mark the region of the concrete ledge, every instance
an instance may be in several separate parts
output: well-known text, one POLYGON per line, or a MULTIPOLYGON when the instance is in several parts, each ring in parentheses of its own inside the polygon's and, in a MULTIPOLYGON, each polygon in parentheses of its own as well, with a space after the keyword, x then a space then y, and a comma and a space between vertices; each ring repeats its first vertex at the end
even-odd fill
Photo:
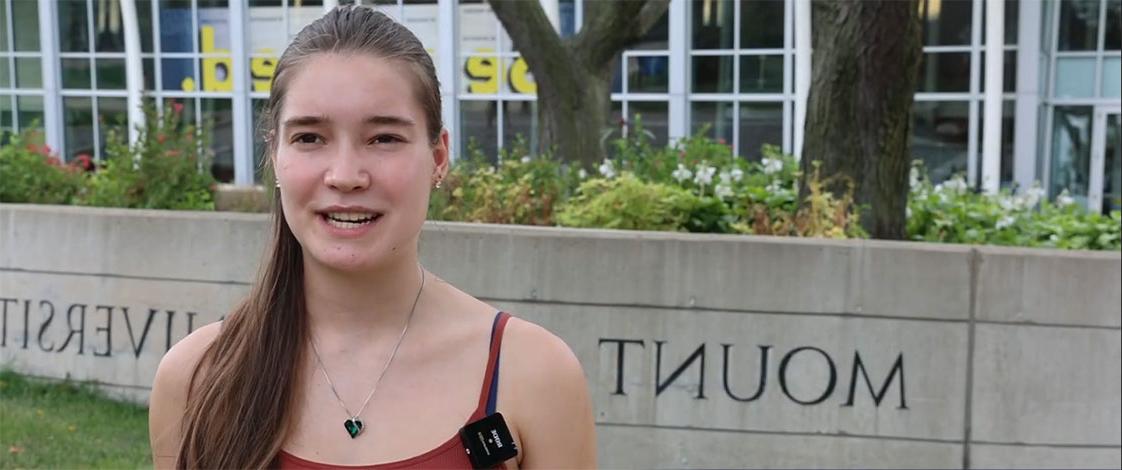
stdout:
MULTIPOLYGON (((585 369, 596 412, 601 465, 609 468, 696 467, 926 467, 1117 466, 1122 445, 1122 326, 1119 309, 1120 253, 1069 252, 873 241, 848 241, 553 228, 429 222, 422 232, 421 258, 428 268, 470 293, 552 330, 570 345, 585 369)), ((144 403, 161 355, 188 332, 225 316, 248 290, 267 240, 270 220, 267 214, 150 211, 0 204, 0 366, 39 376, 97 381, 116 396, 144 403)))

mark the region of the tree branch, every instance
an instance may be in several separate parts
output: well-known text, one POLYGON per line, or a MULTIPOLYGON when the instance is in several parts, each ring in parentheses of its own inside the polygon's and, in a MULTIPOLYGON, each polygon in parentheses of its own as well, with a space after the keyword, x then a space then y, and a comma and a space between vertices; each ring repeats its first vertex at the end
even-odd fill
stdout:
POLYGON ((507 33, 511 38, 515 47, 531 67, 535 75, 544 75, 556 72, 554 65, 559 63, 558 59, 568 59, 570 55, 564 41, 556 32, 538 1, 534 0, 489 0, 492 9, 507 33))
POLYGON ((661 17, 668 9, 670 0, 590 0, 585 3, 584 25, 574 41, 576 55, 584 60, 594 69, 612 60, 620 51, 642 38, 646 33, 661 17))

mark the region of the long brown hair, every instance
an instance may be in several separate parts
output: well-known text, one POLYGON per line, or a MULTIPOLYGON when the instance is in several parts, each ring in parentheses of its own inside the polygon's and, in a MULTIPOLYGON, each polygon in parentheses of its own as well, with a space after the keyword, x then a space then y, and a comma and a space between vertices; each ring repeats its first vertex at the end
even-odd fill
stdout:
MULTIPOLYGON (((271 245, 265 262, 247 298, 225 319, 220 333, 203 355, 192 375, 177 462, 177 468, 262 468, 270 465, 280 449, 292 420, 291 406, 298 403, 299 369, 305 350, 307 327, 302 249, 284 218, 278 192, 274 197, 271 245)), ((340 6, 304 28, 282 54, 273 76, 270 96, 258 127, 266 137, 268 153, 275 153, 278 139, 274 138, 290 78, 308 58, 318 53, 365 54, 402 63, 415 74, 415 94, 424 111, 429 142, 437 143, 442 128, 439 86, 431 58, 417 38, 408 29, 379 12, 360 6, 340 6)))

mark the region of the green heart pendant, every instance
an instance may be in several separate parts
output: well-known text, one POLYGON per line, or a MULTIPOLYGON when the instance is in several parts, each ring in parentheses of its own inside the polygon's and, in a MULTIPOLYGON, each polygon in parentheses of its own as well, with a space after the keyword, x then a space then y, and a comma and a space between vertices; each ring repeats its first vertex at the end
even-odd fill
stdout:
POLYGON ((348 419, 344 422, 344 426, 346 430, 352 439, 358 436, 361 432, 364 426, 362 421, 356 417, 348 419))

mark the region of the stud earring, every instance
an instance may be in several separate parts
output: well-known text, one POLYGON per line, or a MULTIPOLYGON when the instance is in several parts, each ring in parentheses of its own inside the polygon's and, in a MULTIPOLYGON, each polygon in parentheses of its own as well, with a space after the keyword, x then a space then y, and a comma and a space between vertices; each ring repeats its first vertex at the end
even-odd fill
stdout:
POLYGON ((275 187, 279 189, 281 186, 278 178, 278 180, 275 181, 275 187))
POLYGON ((442 180, 438 179, 436 183, 435 182, 435 187, 436 189, 440 189, 441 188, 442 180))

